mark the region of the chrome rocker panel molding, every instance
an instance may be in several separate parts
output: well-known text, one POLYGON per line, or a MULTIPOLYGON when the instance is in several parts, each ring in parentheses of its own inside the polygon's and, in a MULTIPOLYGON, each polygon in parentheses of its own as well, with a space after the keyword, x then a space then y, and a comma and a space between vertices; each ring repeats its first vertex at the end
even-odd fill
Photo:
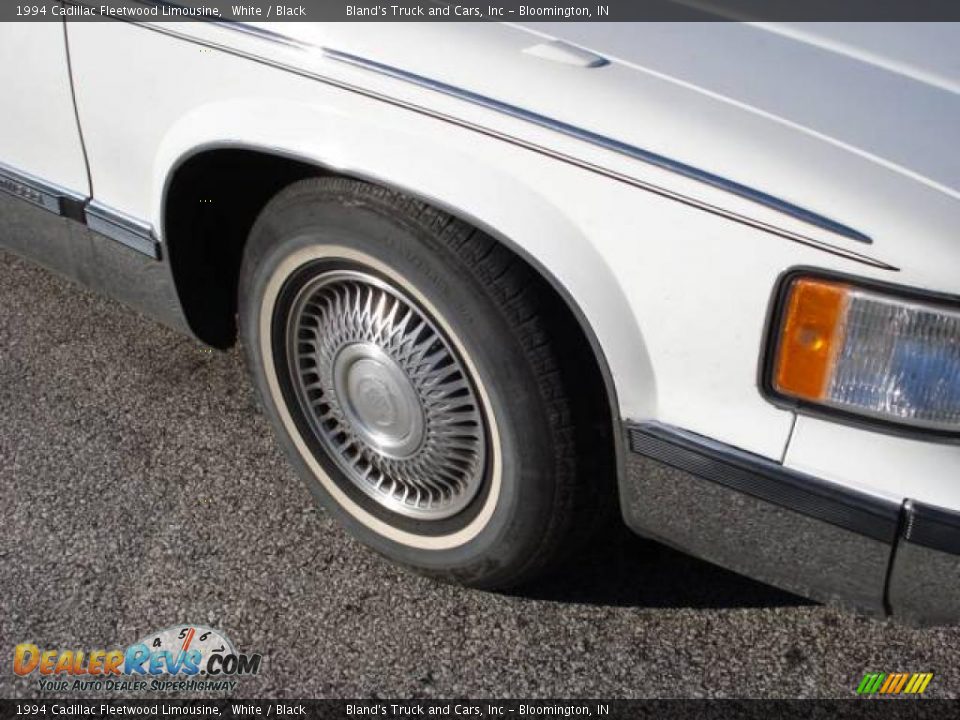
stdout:
POLYGON ((951 579, 960 575, 960 514, 909 500, 901 504, 859 492, 784 467, 778 463, 672 426, 652 422, 624 424, 628 448, 625 477, 621 485, 621 504, 626 521, 635 531, 707 560, 777 586, 825 602, 849 606, 871 614, 891 615, 922 625, 960 620, 960 589, 951 579))
POLYGON ((130 216, 107 206, 86 195, 44 180, 0 163, 0 191, 54 214, 86 225, 93 231, 157 260, 161 257, 160 246, 150 223, 130 216))
POLYGON ((161 257, 160 246, 149 223, 132 217, 100 203, 92 199, 85 208, 85 221, 90 229, 157 260, 161 257))
POLYGON ((13 196, 42 208, 57 215, 80 219, 80 211, 88 196, 46 181, 4 164, 0 162, 0 190, 13 196))
MULTIPOLYGON (((175 289, 169 264, 162 261, 158 245, 147 225, 95 204, 88 215, 88 198, 78 193, 28 177, 33 196, 25 196, 18 186, 0 183, 0 218, 0 247, 27 258, 93 290, 121 301, 181 333, 191 334, 175 289)), ((13 177, 19 185, 24 175, 4 168, 4 178, 13 177)))

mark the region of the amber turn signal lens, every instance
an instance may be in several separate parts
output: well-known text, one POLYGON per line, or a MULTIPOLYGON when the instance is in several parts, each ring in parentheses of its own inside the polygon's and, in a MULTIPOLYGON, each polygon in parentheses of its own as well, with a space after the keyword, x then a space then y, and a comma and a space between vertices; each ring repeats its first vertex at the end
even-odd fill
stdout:
POLYGON ((820 400, 825 397, 838 352, 843 344, 843 322, 849 287, 843 284, 813 279, 798 279, 790 286, 773 376, 775 389, 780 393, 808 400, 820 400))

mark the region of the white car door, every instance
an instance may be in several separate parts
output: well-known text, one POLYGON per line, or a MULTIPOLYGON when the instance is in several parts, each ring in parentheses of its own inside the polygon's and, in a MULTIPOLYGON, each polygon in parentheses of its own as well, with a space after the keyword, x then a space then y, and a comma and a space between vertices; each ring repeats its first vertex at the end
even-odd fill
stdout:
POLYGON ((78 128, 71 86, 69 64, 63 22, 36 22, 0 23, 0 87, 3 91, 3 110, 0 114, 0 166, 24 179, 32 179, 79 196, 90 196, 90 190, 81 136, 78 128))

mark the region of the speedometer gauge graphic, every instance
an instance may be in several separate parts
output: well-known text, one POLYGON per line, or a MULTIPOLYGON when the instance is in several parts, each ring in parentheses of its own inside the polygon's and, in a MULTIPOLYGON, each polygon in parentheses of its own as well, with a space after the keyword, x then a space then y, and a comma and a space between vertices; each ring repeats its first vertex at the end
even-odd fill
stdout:
MULTIPOLYGON (((190 624, 174 625, 148 634, 140 639, 139 643, 144 645, 152 652, 169 652, 171 657, 185 656, 188 652, 195 651, 199 652, 203 661, 207 660, 212 654, 219 654, 223 656, 236 655, 233 643, 223 634, 219 631, 202 625, 190 624)), ((203 666, 202 660, 198 665, 203 666)))

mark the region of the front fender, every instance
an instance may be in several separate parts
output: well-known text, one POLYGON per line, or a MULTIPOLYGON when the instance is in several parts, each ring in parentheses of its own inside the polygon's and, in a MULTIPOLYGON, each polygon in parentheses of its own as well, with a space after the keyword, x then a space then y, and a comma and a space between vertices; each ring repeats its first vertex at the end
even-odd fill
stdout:
POLYGON ((643 341, 632 319, 631 311, 619 284, 600 252, 563 210, 518 176, 437 135, 347 116, 332 109, 298 101, 267 102, 257 97, 202 104, 177 119, 164 135, 153 161, 150 218, 162 237, 164 211, 168 186, 177 168, 195 155, 216 148, 243 148, 295 159, 333 172, 391 187, 439 207, 495 236, 534 265, 561 294, 585 328, 604 371, 614 383, 613 397, 646 415, 655 407, 653 372, 643 341), (615 378, 628 375, 635 380, 624 387, 616 386, 615 378))

